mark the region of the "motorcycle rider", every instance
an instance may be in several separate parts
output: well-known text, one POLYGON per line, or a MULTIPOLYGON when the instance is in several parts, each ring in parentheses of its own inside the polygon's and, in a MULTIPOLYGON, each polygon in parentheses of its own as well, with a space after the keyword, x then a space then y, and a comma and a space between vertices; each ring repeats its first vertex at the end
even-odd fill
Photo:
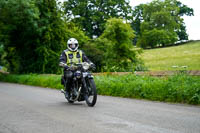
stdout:
POLYGON ((90 64, 91 68, 95 68, 95 66, 87 57, 83 51, 78 49, 79 45, 77 40, 74 38, 70 38, 67 42, 67 48, 69 49, 64 50, 61 55, 60 57, 60 61, 59 66, 63 67, 64 69, 64 76, 62 76, 61 83, 62 84, 64 85, 64 81, 66 81, 66 90, 61 89, 61 92, 66 93, 68 92, 68 94, 70 90, 70 86, 72 79, 73 75, 73 71, 72 71, 69 69, 72 64, 80 63, 84 62, 88 62, 90 64))

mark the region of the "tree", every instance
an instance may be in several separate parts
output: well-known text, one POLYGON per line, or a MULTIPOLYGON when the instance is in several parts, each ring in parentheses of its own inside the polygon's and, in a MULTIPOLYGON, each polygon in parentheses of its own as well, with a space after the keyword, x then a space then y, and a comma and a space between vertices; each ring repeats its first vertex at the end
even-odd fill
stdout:
MULTIPOLYGON (((189 15, 189 16, 193 15, 193 9, 190 8, 180 2, 176 0, 167 0, 163 1, 159 0, 155 0, 148 4, 142 4, 134 8, 133 17, 132 27, 136 32, 136 38, 143 38, 142 36, 142 32, 144 32, 144 28, 147 23, 148 23, 149 27, 145 30, 152 30, 156 28, 158 30, 165 30, 166 34, 170 35, 166 32, 171 32, 170 34, 174 35, 178 37, 175 39, 170 39, 175 41, 178 39, 179 40, 187 40, 188 36, 185 29, 185 25, 182 16, 185 15, 189 15)), ((141 40, 136 44, 140 44, 141 40)), ((163 46, 167 44, 162 44, 163 46)), ((135 41, 140 40, 138 39, 135 41)))
POLYGON ((141 23, 140 28, 141 34, 138 42, 136 43, 139 45, 143 47, 145 46, 145 47, 149 46, 152 47, 156 47, 159 45, 165 46, 178 40, 178 37, 176 33, 174 32, 177 30, 179 30, 179 24, 175 22, 181 20, 177 15, 179 11, 175 4, 172 3, 172 0, 167 0, 163 2, 158 0, 156 0, 152 2, 143 6, 143 16, 144 22, 141 23))
POLYGON ((72 23, 67 23, 61 18, 62 12, 56 2, 56 0, 43 0, 39 2, 38 1, 36 6, 39 8, 40 14, 40 20, 38 21, 38 25, 40 25, 40 30, 37 38, 39 38, 37 45, 36 52, 38 56, 37 59, 36 66, 40 66, 37 71, 44 73, 55 73, 59 71, 60 69, 58 66, 58 60, 60 55, 63 50, 67 48, 67 40, 72 37, 76 38, 79 40, 80 48, 88 39, 82 31, 72 23))
MULTIPOLYGON (((4 44, 3 40, 6 40, 7 40, 5 36, 5 34, 4 36, 1 32, 3 28, 3 25, 0 21, 0 66, 5 65, 4 63, 6 62, 4 61, 3 57, 5 54, 4 48, 4 44), (3 38, 4 38, 5 39, 3 39, 3 38)), ((1 11, 1 10, 0 9, 0 11, 1 11)))
POLYGON ((107 50, 105 54, 106 60, 105 58, 106 63, 106 67, 111 71, 133 71, 138 59, 137 58, 137 52, 133 50, 132 39, 135 37, 134 32, 129 24, 124 22, 124 20, 120 19, 112 18, 107 21, 105 29, 103 33, 100 37, 100 39, 105 40, 105 42, 107 45, 107 50))
POLYGON ((66 0, 68 1, 64 2, 64 8, 67 18, 69 18, 69 21, 71 21, 75 23, 79 26, 85 31, 87 35, 91 37, 95 36, 99 36, 103 33, 105 25, 107 19, 114 17, 118 18, 120 17, 128 20, 132 18, 128 15, 131 13, 131 8, 129 4, 129 1, 125 0, 66 0))
POLYGON ((3 63, 2 62, 3 51, 4 53, 3 49, 3 45, 0 45, 0 67, 3 63))
MULTIPOLYGON (((33 52, 27 52, 33 49, 33 45, 29 45, 30 43, 34 43, 29 39, 32 37, 31 34, 35 33, 37 28, 37 24, 36 20, 39 19, 39 13, 37 9, 34 4, 34 0, 2 0, 0 3, 0 14, 1 12, 0 19, 1 24, 0 31, 3 36, 0 37, 1 42, 4 46, 4 50, 7 52, 6 59, 8 61, 10 70, 12 72, 18 72, 24 68, 26 68, 25 64, 24 64, 27 59, 28 61, 27 57, 33 57, 33 52)), ((34 61, 35 60, 30 61, 32 64, 34 61)))
POLYGON ((62 13, 59 6, 57 4, 56 0, 1 0, 0 5, 0 41, 3 45, 6 53, 6 59, 9 64, 9 71, 15 73, 59 73, 61 69, 58 66, 58 62, 60 54, 63 50, 67 48, 67 40, 71 37, 75 37, 79 39, 80 45, 83 45, 88 39, 80 29, 76 27, 73 23, 66 23, 61 17, 62 13))
POLYGON ((175 32, 169 32, 165 30, 162 30, 155 29, 151 30, 145 30, 142 34, 141 38, 139 38, 138 43, 142 48, 146 48, 150 47, 151 48, 158 47, 158 44, 162 45, 160 46, 165 46, 165 44, 171 44, 176 41, 177 41, 177 37, 175 32))
POLYGON ((87 56, 96 66, 96 71, 99 72, 103 71, 103 67, 106 65, 105 62, 105 52, 106 46, 103 45, 107 42, 104 42, 104 40, 98 38, 98 39, 91 40, 84 45, 83 48, 84 51, 87 56))
POLYGON ((133 43, 136 44, 139 36, 141 35, 140 27, 142 22, 144 21, 143 18, 143 6, 145 5, 141 4, 133 8, 133 10, 132 15, 134 20, 132 20, 131 26, 135 32, 136 36, 134 39, 133 43))
MULTIPOLYGON (((179 7, 179 11, 178 15, 181 17, 185 15, 190 16, 194 16, 193 9, 188 7, 188 6, 183 4, 179 1, 176 1, 176 5, 179 7)), ((176 32, 178 35, 180 41, 183 40, 188 40, 188 35, 186 31, 186 27, 184 21, 180 21, 179 24, 180 22, 180 29, 177 31, 176 32)))

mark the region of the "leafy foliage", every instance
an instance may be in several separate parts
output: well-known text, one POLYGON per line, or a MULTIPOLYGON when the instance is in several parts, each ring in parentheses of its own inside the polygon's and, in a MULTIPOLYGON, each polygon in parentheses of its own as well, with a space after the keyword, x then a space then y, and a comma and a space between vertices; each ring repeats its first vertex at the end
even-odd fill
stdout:
POLYGON ((87 35, 91 37, 96 36, 100 36, 103 32, 105 28, 105 26, 104 28, 107 19, 114 17, 118 18, 121 17, 125 19, 130 19, 129 13, 130 15, 131 11, 131 8, 129 4, 130 3, 125 0, 68 0, 64 2, 64 9, 68 19, 73 22, 79 25, 87 34, 87 35))
POLYGON ((121 19, 113 18, 109 19, 108 19, 103 33, 99 38, 91 40, 86 46, 84 49, 85 49, 86 53, 97 65, 97 70, 100 71, 134 71, 137 64, 142 64, 142 62, 139 63, 139 60, 137 56, 139 52, 140 51, 134 50, 133 49, 132 40, 134 37, 134 32, 129 24, 125 22, 121 19))
POLYGON ((97 76, 95 77, 98 90, 99 94, 124 97, 137 98, 147 99, 159 101, 173 102, 186 103, 195 104, 199 104, 200 102, 199 81, 199 77, 194 77, 186 75, 176 75, 164 78, 162 78, 143 76, 126 75, 122 76, 97 76))
POLYGON ((105 59, 106 47, 108 46, 104 45, 107 43, 104 40, 100 39, 95 39, 93 40, 92 40, 88 42, 83 47, 83 49, 87 56, 96 66, 96 71, 99 72, 104 71, 103 68, 105 66, 105 62, 106 58, 105 59))
POLYGON ((134 65, 136 64, 137 60, 137 51, 131 50, 133 49, 132 40, 134 37, 134 32, 129 24, 126 23, 121 19, 112 18, 107 21, 104 33, 100 37, 101 39, 105 39, 107 41, 107 45, 106 58, 106 65, 107 69, 110 69, 110 71, 133 71, 134 69, 134 65))
POLYGON ((180 18, 184 15, 189 15, 189 16, 193 15, 193 9, 190 8, 180 2, 176 0, 167 0, 163 1, 159 0, 155 0, 148 4, 142 4, 138 6, 137 5, 134 9, 135 12, 133 12, 134 19, 132 23, 132 27, 136 30, 137 37, 135 42, 135 44, 137 40, 137 45, 138 45, 144 48, 147 47, 153 47, 170 45, 172 44, 178 40, 188 40, 188 36, 185 29, 185 25, 182 18, 180 18), (150 41, 148 40, 153 32, 154 35, 158 35, 158 33, 161 33, 158 38, 163 39, 162 41, 160 41, 154 37, 153 44, 152 43, 152 38, 150 41), (164 40, 165 38, 167 41, 164 40), (149 38, 146 37, 148 36, 149 38))
POLYGON ((165 30, 162 30, 155 29, 151 30, 145 30, 142 35, 138 41, 138 45, 139 45, 144 48, 148 47, 150 46, 151 48, 156 47, 160 44, 161 46, 165 46, 167 44, 171 44, 175 42, 176 40, 177 42, 177 36, 175 32, 169 32, 165 30))
POLYGON ((36 32, 37 25, 36 20, 39 19, 38 10, 34 5, 34 1, 30 0, 11 0, 5 1, 7 0, 3 0, 0 4, 1 6, 0 10, 1 14, 0 16, 1 28, 2 35, 0 39, 4 46, 5 50, 7 54, 6 58, 9 63, 10 70, 13 71, 17 72, 21 70, 23 65, 26 65, 24 60, 27 60, 27 57, 33 57, 33 52, 28 51, 34 48, 28 44, 33 43, 34 43, 33 40, 27 40, 31 38, 31 34, 36 32))
MULTIPOLYGON (((119 76, 113 75, 95 76, 95 82, 98 90, 98 94, 102 95, 117 96, 131 98, 147 99, 157 101, 174 102, 181 103, 196 104, 200 104, 200 76, 196 76, 198 77, 181 74, 171 76, 162 78, 157 77, 143 76, 138 76, 132 74, 128 75, 119 76)), ((52 88, 60 89, 63 87, 60 83, 60 75, 38 75, 34 74, 30 75, 6 75, 0 74, 0 81, 12 82, 30 85, 47 87, 52 88)))
POLYGON ((3 36, 0 36, 0 42, 4 43, 5 52, 7 53, 6 58, 9 64, 9 72, 20 73, 56 73, 60 72, 58 65, 58 61, 61 51, 67 48, 66 44, 67 40, 71 37, 75 37, 79 40, 81 47, 89 38, 85 36, 83 32, 72 23, 66 23, 61 17, 62 13, 60 9, 55 0, 8 0, 3 0, 0 5, 3 7, 0 9, 2 14, 0 18, 2 27, 0 29, 3 36))
POLYGON ((83 49, 88 56, 97 66, 97 71, 123 71, 142 70, 146 69, 143 62, 137 56, 139 51, 133 49, 132 40, 143 48, 150 47, 165 46, 175 42, 175 41, 187 39, 187 35, 182 17, 184 15, 193 16, 193 10, 180 2, 175 0, 156 0, 148 4, 139 5, 132 10, 127 0, 66 0, 63 5, 56 0, 0 0, 0 57, 1 59, 0 64, 8 67, 8 71, 14 73, 59 73, 62 71, 58 66, 58 62, 60 54, 67 47, 66 43, 68 39, 72 37, 76 38, 79 42, 80 49, 83 49), (126 22, 131 22, 133 18, 132 27, 126 22), (134 33, 132 29, 136 31, 134 33))
MULTIPOLYGON (((192 12, 194 12, 192 8, 190 8, 187 6, 183 4, 179 1, 176 1, 176 5, 179 7, 179 11, 178 15, 181 17, 185 15, 190 16, 194 16, 194 13, 192 12)), ((188 40, 188 34, 186 32, 186 27, 184 21, 181 21, 177 23, 180 23, 180 29, 177 31, 175 32, 178 34, 179 40, 188 40)))

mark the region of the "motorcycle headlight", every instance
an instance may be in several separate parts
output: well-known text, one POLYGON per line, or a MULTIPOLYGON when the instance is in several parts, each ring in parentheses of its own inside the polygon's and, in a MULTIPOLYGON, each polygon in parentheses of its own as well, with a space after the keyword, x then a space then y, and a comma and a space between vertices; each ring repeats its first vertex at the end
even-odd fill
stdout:
POLYGON ((89 69, 89 65, 86 61, 84 64, 83 62, 83 68, 84 70, 88 70, 89 69))

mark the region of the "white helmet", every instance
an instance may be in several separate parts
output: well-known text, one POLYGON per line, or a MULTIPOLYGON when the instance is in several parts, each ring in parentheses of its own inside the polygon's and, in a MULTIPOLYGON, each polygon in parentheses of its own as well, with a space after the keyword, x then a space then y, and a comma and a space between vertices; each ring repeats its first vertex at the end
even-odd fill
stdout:
POLYGON ((78 42, 75 38, 70 38, 67 42, 67 46, 70 51, 76 51, 78 48, 79 47, 78 42))

